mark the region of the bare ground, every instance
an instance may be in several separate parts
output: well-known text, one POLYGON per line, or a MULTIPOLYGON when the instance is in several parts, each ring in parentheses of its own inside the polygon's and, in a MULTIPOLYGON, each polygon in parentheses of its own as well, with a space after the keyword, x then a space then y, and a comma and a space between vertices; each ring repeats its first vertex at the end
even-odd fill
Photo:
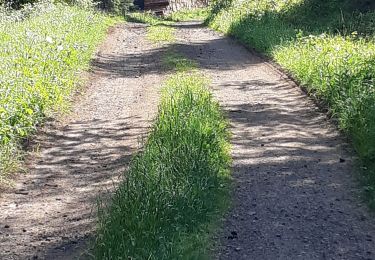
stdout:
POLYGON ((0 202, 0 259, 73 259, 85 253, 83 249, 87 248, 94 227, 95 201, 99 194, 112 189, 125 169, 131 155, 137 150, 140 139, 146 132, 157 110, 158 91, 164 76, 159 62, 162 51, 153 55, 152 51, 156 47, 145 41, 146 31, 144 25, 128 24, 118 26, 112 29, 106 41, 101 47, 94 62, 87 90, 74 107, 70 116, 63 122, 47 125, 37 137, 34 147, 39 146, 39 153, 28 157, 28 173, 20 177, 15 188, 3 193, 0 202))
POLYGON ((233 205, 222 224, 222 229, 219 233, 215 259, 309 259, 375 259, 375 219, 360 201, 358 186, 355 180, 355 170, 352 154, 345 139, 338 132, 336 128, 308 97, 292 82, 275 68, 237 43, 195 23, 185 23, 179 25, 177 49, 190 58, 198 61, 204 73, 211 76, 214 94, 227 114, 231 124, 234 185, 232 195, 233 205))
MULTIPOLYGON (((177 42, 167 47, 179 51, 199 63, 203 72, 211 77, 214 95, 219 100, 231 123, 234 188, 232 192, 233 205, 222 222, 222 227, 216 236, 217 243, 213 259, 375 259, 375 219, 360 201, 358 187, 355 180, 352 152, 336 128, 305 94, 279 71, 235 42, 195 23, 181 23, 177 25, 177 42)), ((93 204, 97 195, 105 189, 111 189, 125 169, 131 155, 136 150, 139 137, 145 134, 156 109, 158 89, 165 73, 159 61, 166 49, 144 42, 145 28, 140 25, 131 24, 115 28, 98 54, 91 77, 91 85, 82 100, 77 104, 71 117, 63 124, 46 127, 45 133, 38 137, 41 151, 39 157, 32 156, 29 174, 21 177, 16 188, 4 194, 0 201, 0 259, 27 259, 37 255, 41 259, 73 259, 81 254, 86 247, 94 226, 93 204)))

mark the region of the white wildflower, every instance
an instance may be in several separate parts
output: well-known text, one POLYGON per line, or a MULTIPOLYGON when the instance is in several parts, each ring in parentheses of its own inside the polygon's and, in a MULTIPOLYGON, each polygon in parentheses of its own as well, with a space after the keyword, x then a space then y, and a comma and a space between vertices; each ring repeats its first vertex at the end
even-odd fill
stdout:
POLYGON ((51 37, 47 36, 46 39, 47 42, 51 44, 53 43, 53 39, 51 37))

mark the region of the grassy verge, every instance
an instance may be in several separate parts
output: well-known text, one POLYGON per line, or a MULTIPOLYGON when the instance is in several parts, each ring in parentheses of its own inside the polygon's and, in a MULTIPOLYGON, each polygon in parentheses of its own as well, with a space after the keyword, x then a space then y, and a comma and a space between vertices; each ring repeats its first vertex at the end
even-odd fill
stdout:
POLYGON ((5 181, 7 173, 11 172, 17 164, 16 158, 20 151, 19 146, 21 140, 27 138, 44 118, 66 110, 71 95, 77 87, 79 82, 79 72, 88 68, 90 60, 97 46, 105 35, 107 29, 116 20, 98 12, 60 4, 42 3, 24 11, 10 12, 4 13, 0 22, 0 147, 0 181, 5 181))
POLYGON ((95 254, 97 259, 203 259, 207 257, 210 244, 210 235, 215 223, 219 218, 226 207, 229 183, 229 161, 230 163, 227 123, 222 114, 218 104, 212 97, 206 86, 209 82, 197 72, 186 72, 195 65, 176 53, 169 53, 164 61, 166 66, 174 66, 178 72, 168 79, 163 89, 158 115, 142 151, 132 161, 125 180, 114 195, 109 206, 99 205, 99 224, 95 254))
POLYGON ((283 67, 292 73, 294 77, 328 105, 332 113, 339 121, 339 127, 350 136, 364 166, 365 172, 365 186, 367 197, 371 207, 375 207, 375 38, 374 11, 362 11, 365 6, 365 1, 307 0, 285 0, 228 1, 216 0, 212 5, 210 14, 206 21, 213 28, 227 34, 232 35, 248 46, 253 47, 271 57, 283 67))

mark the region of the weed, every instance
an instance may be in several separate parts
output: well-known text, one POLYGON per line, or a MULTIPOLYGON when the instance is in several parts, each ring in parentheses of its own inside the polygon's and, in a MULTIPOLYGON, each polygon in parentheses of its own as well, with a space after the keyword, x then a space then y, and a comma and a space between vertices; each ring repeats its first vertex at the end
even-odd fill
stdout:
POLYGON ((175 30, 175 29, 171 27, 163 25, 155 25, 153 26, 149 26, 147 29, 147 39, 152 42, 159 43, 170 43, 174 41, 175 39, 175 34, 174 36, 175 30))
POLYGON ((175 70, 179 72, 185 72, 197 69, 198 67, 197 63, 196 62, 189 59, 178 53, 173 51, 170 51, 164 56, 163 61, 164 66, 168 69, 175 70))

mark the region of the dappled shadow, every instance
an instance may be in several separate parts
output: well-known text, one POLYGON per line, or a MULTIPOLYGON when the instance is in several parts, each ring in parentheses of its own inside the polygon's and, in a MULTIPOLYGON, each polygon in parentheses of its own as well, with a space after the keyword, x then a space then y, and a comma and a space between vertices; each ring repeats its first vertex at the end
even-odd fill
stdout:
MULTIPOLYGON (((97 59, 92 62, 92 69, 98 73, 110 77, 120 77, 137 78, 143 75, 155 74, 159 75, 168 73, 171 68, 169 68, 163 64, 163 58, 165 54, 171 51, 176 51, 188 57, 194 56, 202 69, 221 70, 231 70, 258 63, 259 59, 245 59, 242 57, 234 57, 226 61, 225 64, 214 60, 220 50, 220 46, 230 44, 236 44, 231 40, 223 37, 219 37, 211 40, 203 40, 198 43, 172 43, 150 49, 150 50, 135 54, 112 55, 106 54, 99 54, 97 59), (203 53, 210 55, 210 62, 205 62, 206 56, 203 56, 203 53)), ((190 29, 182 24, 175 27, 190 29)), ((200 23, 197 28, 201 27, 200 23)))
POLYGON ((372 237, 375 233, 375 223, 364 207, 358 200, 358 191, 353 164, 354 154, 344 138, 324 113, 289 79, 266 62, 230 40, 217 41, 221 37, 205 29, 192 29, 195 31, 181 29, 179 37, 185 43, 192 43, 191 49, 182 44, 177 50, 201 65, 202 72, 211 78, 214 97, 218 100, 230 122, 234 183, 232 193, 232 206, 223 225, 223 231, 219 234, 221 244, 217 252, 218 259, 272 259, 276 256, 281 259, 354 259, 358 256, 364 258, 375 253, 372 237), (203 50, 198 44, 202 41, 209 43, 203 50))
MULTIPOLYGON (((40 133, 34 142, 44 148, 30 164, 28 181, 23 184, 22 191, 28 192, 17 196, 21 196, 16 208, 9 208, 11 219, 7 217, 3 220, 12 227, 6 230, 1 227, 1 232, 6 232, 12 237, 21 236, 30 241, 43 241, 48 242, 48 250, 56 257, 60 251, 62 259, 70 259, 68 254, 75 253, 82 253, 82 247, 76 252, 71 248, 88 244, 87 238, 92 230, 92 219, 96 211, 95 207, 98 196, 113 190, 122 179, 127 166, 137 148, 142 141, 141 137, 147 135, 149 122, 139 117, 129 117, 109 120, 95 120, 75 121, 64 127, 48 127, 44 133, 40 133), (28 214, 29 223, 17 227, 17 223, 12 223, 12 219, 21 218, 28 214), (44 223, 43 219, 35 212, 28 212, 28 208, 35 208, 38 204, 42 215, 48 217, 48 222, 44 223), (48 228, 42 226, 48 224, 48 228)), ((7 245, 6 241, 0 240, 1 245, 7 245)), ((3 209, 8 210, 7 205, 3 205, 3 209)), ((47 251, 46 259, 49 259, 47 251)))
POLYGON ((233 165, 232 170, 235 181, 233 193, 233 206, 224 224, 224 231, 221 237, 223 246, 219 259, 271 259, 276 255, 283 259, 298 259, 298 254, 304 259, 323 259, 325 254, 328 258, 352 258, 357 255, 365 256, 374 254, 374 242, 369 238, 375 234, 375 223, 370 215, 358 201, 358 187, 355 178, 353 163, 353 153, 346 141, 328 119, 326 114, 320 112, 306 96, 294 86, 279 78, 269 74, 264 80, 251 79, 252 72, 250 68, 246 71, 229 76, 225 75, 220 79, 216 79, 213 84, 215 96, 221 101, 222 109, 230 120, 233 165), (241 79, 239 75, 248 75, 241 79), (233 231, 237 235, 233 239, 233 231))
POLYGON ((374 34, 373 17, 374 4, 366 0, 359 0, 355 3, 350 1, 340 4, 336 1, 311 0, 299 1, 289 4, 280 11, 270 6, 266 9, 266 5, 262 7, 251 4, 246 8, 244 4, 243 10, 235 6, 239 1, 226 0, 215 1, 212 11, 206 20, 207 25, 213 21, 220 23, 220 19, 227 19, 225 16, 221 17, 223 10, 229 10, 230 7, 239 9, 231 12, 241 17, 235 17, 234 21, 230 24, 227 33, 237 38, 244 43, 262 52, 269 53, 276 47, 290 41, 297 39, 298 35, 320 35, 323 33, 329 35, 349 35, 354 31, 365 36, 369 36, 374 34))
MULTIPOLYGON (((151 46, 142 42, 145 30, 130 25, 127 32, 124 25, 116 27, 100 50, 92 68, 93 73, 89 75, 90 80, 84 97, 79 97, 71 115, 62 122, 44 126, 30 144, 34 151, 27 161, 28 174, 20 177, 15 188, 4 194, 0 208, 1 215, 0 236, 1 251, 0 258, 5 259, 53 259, 70 259, 69 254, 76 246, 78 254, 86 248, 87 238, 91 236, 95 226, 96 204, 98 196, 106 198, 121 181, 132 157, 139 149, 143 140, 147 134, 156 109, 158 97, 158 88, 162 79, 159 75, 149 77, 144 73, 142 80, 136 78, 143 62, 154 62, 133 59, 132 53, 142 53, 151 46), (132 61, 128 64, 124 63, 123 56, 132 61), (112 60, 104 60, 103 56, 113 58, 112 60)), ((155 57, 155 62, 160 61, 160 57, 155 57)))

